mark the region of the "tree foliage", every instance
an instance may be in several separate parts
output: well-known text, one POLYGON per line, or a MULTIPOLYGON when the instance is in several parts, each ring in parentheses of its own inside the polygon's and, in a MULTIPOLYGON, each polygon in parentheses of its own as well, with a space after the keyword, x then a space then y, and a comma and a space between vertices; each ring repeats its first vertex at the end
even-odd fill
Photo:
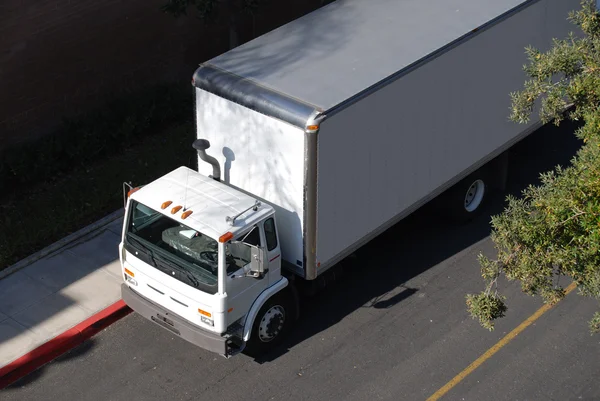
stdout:
POLYGON ((231 7, 231 12, 239 12, 254 13, 258 8, 261 0, 168 0, 168 2, 162 6, 162 10, 176 17, 187 15, 188 8, 194 8, 198 17, 205 20, 214 16, 218 11, 220 6, 223 5, 231 7))
POLYGON ((254 15, 265 0, 168 0, 161 8, 161 10, 176 17, 186 16, 189 8, 194 9, 197 17, 206 22, 217 17, 222 9, 226 10, 228 16, 229 34, 229 46, 232 48, 238 45, 237 23, 240 17, 245 14, 250 15, 254 15))
MULTIPOLYGON (((521 91, 509 94, 512 101, 510 119, 517 123, 527 123, 537 107, 542 122, 559 124, 565 119, 581 121, 583 125, 574 134, 584 142, 569 166, 541 174, 541 185, 527 187, 520 198, 508 196, 508 204, 503 213, 492 217, 492 240, 498 252, 497 259, 492 260, 480 254, 479 259, 485 290, 478 294, 467 294, 466 301, 468 310, 486 329, 493 330, 494 320, 504 316, 507 307, 497 288, 497 280, 503 274, 509 281, 518 280, 523 291, 530 295, 540 295, 546 303, 554 304, 565 296, 564 284, 571 280, 576 283, 580 294, 600 300, 600 15, 593 0, 582 0, 581 9, 571 12, 567 18, 579 28, 580 33, 561 40, 554 39, 551 50, 542 52, 532 47, 526 48, 528 63, 523 67, 528 77, 521 91)), ((589 324, 591 332, 600 332, 600 312, 594 315, 589 324)))

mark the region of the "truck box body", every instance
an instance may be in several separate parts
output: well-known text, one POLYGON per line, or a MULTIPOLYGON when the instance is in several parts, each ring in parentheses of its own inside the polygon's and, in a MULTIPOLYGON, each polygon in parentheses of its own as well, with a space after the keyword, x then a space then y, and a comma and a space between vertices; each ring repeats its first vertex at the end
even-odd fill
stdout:
MULTIPOLYGON (((276 211, 282 254, 292 264, 303 260, 302 222, 304 206, 304 130, 288 123, 262 114, 208 92, 197 89, 198 137, 209 139, 211 146, 208 152, 219 161, 222 170, 221 179, 236 188, 249 193, 254 197, 273 205, 276 211)), ((212 167, 199 160, 199 171, 207 176, 212 173, 212 167)))
MULTIPOLYGON (((574 27, 567 19, 569 11, 579 8, 579 0, 345 0, 331 4, 226 53, 202 65, 195 74, 198 138, 208 139, 212 146, 207 152, 219 160, 225 182, 275 206, 285 266, 307 279, 313 279, 346 255, 511 146, 538 126, 537 119, 524 126, 509 121, 510 92, 521 89, 526 77, 521 66, 527 62, 523 48, 530 45, 545 51, 551 44, 550 38, 565 38, 574 27)), ((210 175, 211 166, 199 160, 199 172, 210 175)))

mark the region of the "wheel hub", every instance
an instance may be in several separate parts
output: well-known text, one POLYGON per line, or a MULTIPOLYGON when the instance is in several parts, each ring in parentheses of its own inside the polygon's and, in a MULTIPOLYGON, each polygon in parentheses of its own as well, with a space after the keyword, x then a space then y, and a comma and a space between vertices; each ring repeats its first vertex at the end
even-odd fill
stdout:
POLYGON ((472 212, 476 210, 481 204, 483 200, 485 189, 485 183, 479 179, 473 182, 465 194, 464 205, 466 212, 472 212))
POLYGON ((285 311, 282 306, 277 305, 272 307, 266 312, 261 320, 259 327, 259 337, 262 342, 269 342, 278 336, 282 329, 285 321, 285 311))

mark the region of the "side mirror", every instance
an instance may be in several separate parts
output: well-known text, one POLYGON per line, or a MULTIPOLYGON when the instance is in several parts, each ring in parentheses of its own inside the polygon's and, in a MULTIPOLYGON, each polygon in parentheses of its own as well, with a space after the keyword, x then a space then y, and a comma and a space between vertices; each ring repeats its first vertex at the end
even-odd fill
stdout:
POLYGON ((249 274, 253 277, 258 278, 262 278, 264 273, 264 267, 263 252, 261 248, 255 246, 251 246, 251 255, 250 270, 249 274))

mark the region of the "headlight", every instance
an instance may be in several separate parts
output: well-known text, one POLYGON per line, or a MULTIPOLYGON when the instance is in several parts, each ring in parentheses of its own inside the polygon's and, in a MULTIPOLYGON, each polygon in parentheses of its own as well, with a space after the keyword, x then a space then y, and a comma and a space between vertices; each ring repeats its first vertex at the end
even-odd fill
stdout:
POLYGON ((133 278, 125 274, 125 281, 135 286, 139 285, 138 284, 137 281, 133 278))
POLYGON ((198 312, 201 316, 201 321, 206 324, 212 326, 214 325, 214 323, 212 319, 212 314, 199 308, 198 307, 198 312))

